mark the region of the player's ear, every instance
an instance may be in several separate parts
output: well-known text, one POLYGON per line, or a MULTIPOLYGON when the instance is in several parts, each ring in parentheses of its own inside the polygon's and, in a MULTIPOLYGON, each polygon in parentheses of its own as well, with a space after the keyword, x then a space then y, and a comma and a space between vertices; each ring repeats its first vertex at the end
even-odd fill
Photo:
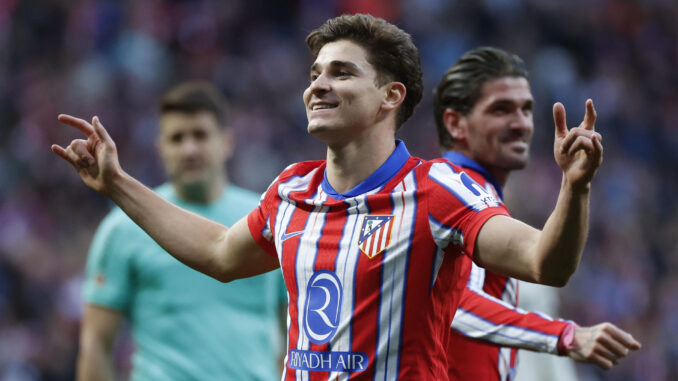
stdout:
POLYGON ((383 110, 391 110, 395 109, 405 100, 406 92, 406 88, 404 84, 400 82, 390 82, 384 86, 385 94, 384 100, 382 106, 383 110))
POLYGON ((467 136, 468 131, 468 127, 467 120, 465 116, 459 112, 451 108, 446 108, 444 112, 442 117, 444 125, 446 129, 454 141, 465 141, 467 136))

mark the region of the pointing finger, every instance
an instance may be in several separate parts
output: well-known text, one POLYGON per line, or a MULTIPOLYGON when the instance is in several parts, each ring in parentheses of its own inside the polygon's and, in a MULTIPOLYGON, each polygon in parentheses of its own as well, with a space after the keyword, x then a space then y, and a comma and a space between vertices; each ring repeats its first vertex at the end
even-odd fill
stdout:
POLYGON ((111 145, 115 144, 101 123, 98 117, 99 116, 94 116, 92 120, 92 123, 94 131, 101 141, 106 143, 107 144, 111 145))
POLYGON ((592 99, 588 99, 586 102, 586 110, 583 125, 584 128, 588 130, 595 130, 595 122, 597 118, 597 113, 595 110, 592 99))
POLYGON ((563 138, 567 135, 566 114, 564 106, 560 102, 556 102, 553 107, 553 114, 556 132, 556 137, 563 138))
POLYGON ((83 133, 88 137, 93 133, 93 127, 86 121, 82 119, 78 118, 65 114, 61 114, 58 116, 58 120, 63 123, 73 127, 79 130, 83 133))

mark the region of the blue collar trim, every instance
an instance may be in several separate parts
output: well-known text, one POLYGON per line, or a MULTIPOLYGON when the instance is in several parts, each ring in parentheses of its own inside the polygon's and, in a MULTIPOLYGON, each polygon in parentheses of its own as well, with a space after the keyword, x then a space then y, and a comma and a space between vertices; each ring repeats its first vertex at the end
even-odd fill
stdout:
POLYGON ((344 193, 339 193, 334 190, 327 179, 327 174, 325 170, 322 186, 323 191, 337 200, 342 200, 346 198, 354 197, 368 192, 381 187, 392 178, 400 171, 411 156, 407 149, 402 141, 398 139, 396 142, 396 148, 386 161, 373 173, 366 179, 349 191, 344 193))
POLYGON ((488 181, 493 185, 502 201, 503 199, 503 193, 501 185, 498 182, 489 172, 479 164, 470 158, 459 152, 453 151, 448 151, 443 153, 443 157, 452 163, 459 166, 463 168, 468 168, 473 170, 481 174, 488 181))

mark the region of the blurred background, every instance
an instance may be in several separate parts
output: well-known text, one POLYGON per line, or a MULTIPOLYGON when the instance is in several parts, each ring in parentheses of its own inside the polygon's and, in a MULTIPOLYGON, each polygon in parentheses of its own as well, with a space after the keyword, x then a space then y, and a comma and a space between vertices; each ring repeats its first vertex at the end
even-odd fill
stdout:
MULTIPOLYGON (((644 346, 608 373, 589 365, 577 365, 580 380, 678 380, 678 53, 678 3, 674 0, 494 0, 472 1, 428 0, 232 0, 226 1, 0 0, 0 380, 73 380, 81 309, 81 276, 93 231, 111 206, 105 199, 84 186, 71 168, 49 150, 50 143, 66 144, 79 134, 55 121, 62 112, 87 118, 98 114, 117 143, 123 168, 151 187, 165 181, 153 143, 157 123, 156 100, 165 89, 182 80, 199 78, 215 82, 231 100, 231 124, 236 134, 237 150, 228 167, 231 181, 259 192, 286 166, 295 161, 324 158, 324 146, 305 134, 306 120, 301 95, 307 84, 310 59, 304 43, 305 35, 326 19, 344 13, 365 12, 386 18, 411 33, 422 54, 426 89, 423 101, 399 133, 413 154, 429 159, 439 155, 432 113, 431 92, 444 71, 466 50, 481 45, 495 45, 518 54, 526 60, 536 101, 533 158, 527 169, 514 175, 508 185, 507 203, 514 216, 541 227, 555 202, 561 176, 552 156, 553 123, 550 109, 556 100, 566 104, 569 125, 578 125, 583 116, 585 98, 594 98, 599 117, 596 128, 604 135, 605 159, 593 186, 590 236, 581 266, 569 284, 560 291, 560 316, 588 325, 608 320, 633 333, 644 346)), ((125 372, 132 343, 121 343, 116 366, 125 372)))

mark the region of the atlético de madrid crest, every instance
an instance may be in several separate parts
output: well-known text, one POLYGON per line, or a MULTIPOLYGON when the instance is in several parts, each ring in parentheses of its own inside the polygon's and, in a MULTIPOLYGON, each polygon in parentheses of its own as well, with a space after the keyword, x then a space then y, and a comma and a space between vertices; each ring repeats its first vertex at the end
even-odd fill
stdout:
POLYGON ((371 258, 379 254, 389 246, 394 219, 394 215, 365 215, 363 221, 358 242, 361 251, 371 258))

